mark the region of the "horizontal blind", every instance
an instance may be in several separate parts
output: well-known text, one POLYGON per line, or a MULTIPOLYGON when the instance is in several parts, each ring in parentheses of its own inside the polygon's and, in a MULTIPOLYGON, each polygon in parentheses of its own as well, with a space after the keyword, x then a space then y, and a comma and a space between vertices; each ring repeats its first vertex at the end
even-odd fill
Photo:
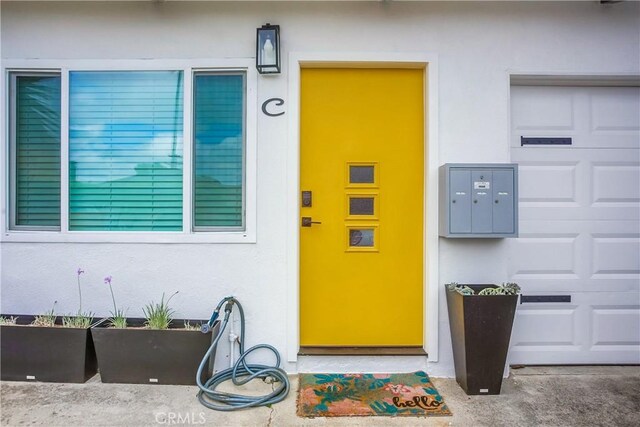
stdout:
POLYGON ((182 189, 183 87, 181 71, 120 71, 116 72, 70 72, 69 129, 70 164, 69 169, 69 230, 173 231, 182 230, 182 189))
POLYGON ((244 144, 245 78, 244 74, 203 74, 195 74, 194 84, 194 227, 199 228, 211 228, 224 227, 241 229, 244 225, 243 202, 244 169, 243 171, 244 144))
POLYGON ((60 227, 60 194, 61 102, 61 80, 59 75, 15 75, 15 107, 14 134, 15 147, 14 187, 15 202, 14 211, 15 225, 40 228, 60 227))

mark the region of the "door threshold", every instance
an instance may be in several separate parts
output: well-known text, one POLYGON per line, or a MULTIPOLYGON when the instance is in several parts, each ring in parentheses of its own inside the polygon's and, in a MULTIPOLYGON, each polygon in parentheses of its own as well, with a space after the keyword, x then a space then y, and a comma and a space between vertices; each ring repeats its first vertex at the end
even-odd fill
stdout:
POLYGON ((348 346, 338 347, 301 346, 297 355, 302 356, 426 356, 429 354, 421 347, 350 347, 348 346))

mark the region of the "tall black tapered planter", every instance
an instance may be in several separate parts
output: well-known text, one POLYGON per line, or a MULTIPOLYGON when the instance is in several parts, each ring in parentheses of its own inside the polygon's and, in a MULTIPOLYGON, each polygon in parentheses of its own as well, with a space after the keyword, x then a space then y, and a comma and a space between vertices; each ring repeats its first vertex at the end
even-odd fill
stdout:
MULTIPOLYGON (((95 343, 101 381, 107 383, 163 384, 184 385, 195 385, 197 369, 203 357, 210 346, 212 337, 218 334, 219 322, 216 322, 208 333, 203 333, 199 330, 185 330, 183 319, 174 319, 169 328, 164 330, 150 329, 144 327, 145 319, 127 318, 128 328, 118 329, 109 327, 109 322, 105 322, 92 329, 93 338, 95 343)), ((203 374, 203 381, 211 375, 211 365, 203 374)), ((205 320, 192 321, 189 323, 198 325, 208 322, 205 320)), ((216 359, 213 353, 210 360, 216 359)))
POLYGON ((481 296, 476 294, 487 287, 498 287, 494 285, 466 285, 475 290, 476 295, 463 295, 454 290, 447 290, 447 300, 455 366, 456 378, 458 383, 468 395, 489 394, 500 394, 501 387, 518 296, 519 295, 499 295, 481 296))
POLYGON ((89 328, 67 328, 61 326, 62 318, 58 316, 55 327, 30 326, 34 319, 32 315, 4 315, 4 317, 17 317, 17 325, 0 325, 0 376, 3 381, 35 381, 50 382, 83 383, 96 374, 97 370, 96 356, 89 328))

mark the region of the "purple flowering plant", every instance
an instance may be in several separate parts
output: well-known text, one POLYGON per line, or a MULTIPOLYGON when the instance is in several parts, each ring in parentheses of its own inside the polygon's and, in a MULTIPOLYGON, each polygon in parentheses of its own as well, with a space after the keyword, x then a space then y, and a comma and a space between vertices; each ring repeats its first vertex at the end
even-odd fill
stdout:
POLYGON ((87 328, 89 327, 94 316, 92 312, 82 312, 82 298, 81 275, 86 271, 79 267, 76 272, 79 297, 79 308, 76 316, 68 315, 63 316, 62 322, 64 327, 77 328, 87 328))
POLYGON ((109 319, 110 323, 113 328, 127 328, 127 320, 124 311, 120 309, 118 309, 116 303, 112 287, 112 276, 110 275, 104 278, 104 283, 109 285, 109 288, 111 293, 114 309, 111 313, 111 318, 109 319))

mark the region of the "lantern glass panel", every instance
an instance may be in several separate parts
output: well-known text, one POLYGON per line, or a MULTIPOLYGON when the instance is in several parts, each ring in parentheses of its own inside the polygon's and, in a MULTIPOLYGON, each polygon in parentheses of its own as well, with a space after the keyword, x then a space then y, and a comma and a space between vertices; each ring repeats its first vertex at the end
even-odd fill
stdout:
POLYGON ((262 66, 277 66, 277 44, 276 29, 261 29, 259 32, 259 38, 258 42, 259 46, 259 64, 262 66))

